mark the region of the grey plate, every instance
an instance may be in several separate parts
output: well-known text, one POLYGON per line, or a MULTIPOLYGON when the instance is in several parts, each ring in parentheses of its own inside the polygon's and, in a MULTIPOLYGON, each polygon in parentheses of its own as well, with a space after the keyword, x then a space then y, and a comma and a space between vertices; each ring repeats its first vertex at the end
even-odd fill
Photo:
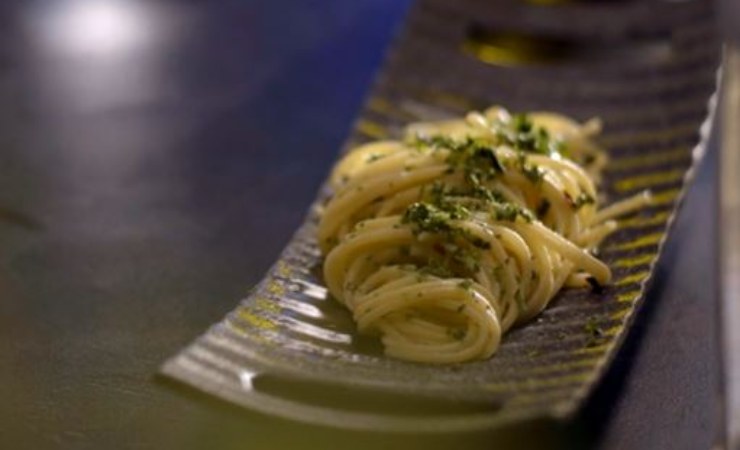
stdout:
POLYGON ((507 334, 498 353, 488 361, 443 367, 407 363, 383 357, 377 341, 357 335, 349 313, 327 296, 319 274, 320 256, 315 242, 316 208, 329 193, 323 188, 304 223, 263 281, 224 319, 163 365, 163 374, 223 398, 263 412, 312 423, 359 429, 442 432, 492 427, 535 418, 569 419, 576 413, 613 358, 644 298, 645 289, 696 161, 703 152, 711 113, 720 54, 710 2, 699 0, 684 2, 575 3, 544 7, 516 1, 423 1, 416 4, 392 50, 345 148, 373 139, 396 136, 407 122, 447 117, 499 103, 515 110, 551 109, 582 119, 598 116, 607 124, 602 140, 612 159, 605 175, 605 188, 611 202, 648 188, 654 192, 655 205, 621 222, 623 227, 603 244, 601 256, 614 271, 614 283, 599 294, 584 289, 561 292, 548 309, 533 322, 507 334))

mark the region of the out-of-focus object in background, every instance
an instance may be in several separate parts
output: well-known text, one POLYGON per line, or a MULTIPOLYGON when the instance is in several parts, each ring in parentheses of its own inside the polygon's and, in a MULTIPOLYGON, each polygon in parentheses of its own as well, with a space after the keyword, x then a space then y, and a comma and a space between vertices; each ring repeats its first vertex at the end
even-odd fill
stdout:
POLYGON ((43 39, 46 46, 53 46, 56 53, 82 54, 98 57, 132 51, 148 42, 154 30, 152 18, 147 16, 146 10, 136 3, 117 0, 77 0, 73 2, 39 8, 31 21, 37 36, 43 39))
POLYGON ((724 0, 721 17, 726 39, 723 79, 722 137, 720 163, 720 171, 721 243, 719 247, 721 263, 722 306, 721 310, 723 327, 725 376, 725 405, 726 431, 725 440, 727 449, 740 449, 740 325, 740 253, 740 3, 736 0, 724 0))

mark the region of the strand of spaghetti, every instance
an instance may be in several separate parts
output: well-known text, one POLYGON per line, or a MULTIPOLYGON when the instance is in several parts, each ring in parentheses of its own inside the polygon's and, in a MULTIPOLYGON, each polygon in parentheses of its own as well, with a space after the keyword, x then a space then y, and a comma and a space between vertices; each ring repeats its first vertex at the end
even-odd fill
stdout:
POLYGON ((651 193, 649 191, 645 191, 615 203, 599 211, 594 220, 596 223, 600 223, 610 219, 612 219, 640 209, 645 206, 650 204, 652 197, 651 193))

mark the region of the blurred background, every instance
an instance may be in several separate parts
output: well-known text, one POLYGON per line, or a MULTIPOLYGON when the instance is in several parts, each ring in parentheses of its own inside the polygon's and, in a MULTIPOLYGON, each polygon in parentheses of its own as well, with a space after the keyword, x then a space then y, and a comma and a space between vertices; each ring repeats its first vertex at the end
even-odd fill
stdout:
MULTIPOLYGON (((294 232, 349 132, 386 50, 411 4, 411 0, 181 0, 131 1, 119 0, 7 1, 0 5, 0 401, 0 448, 29 449, 63 448, 224 449, 318 448, 497 448, 495 437, 485 433, 431 437, 348 432, 296 424, 255 414, 159 380, 155 375, 161 363, 230 310, 264 274, 294 232)), ((618 449, 710 449, 721 435, 720 367, 717 327, 717 254, 713 231, 717 226, 717 146, 714 141, 692 185, 634 333, 578 423, 555 431, 547 447, 618 449)))

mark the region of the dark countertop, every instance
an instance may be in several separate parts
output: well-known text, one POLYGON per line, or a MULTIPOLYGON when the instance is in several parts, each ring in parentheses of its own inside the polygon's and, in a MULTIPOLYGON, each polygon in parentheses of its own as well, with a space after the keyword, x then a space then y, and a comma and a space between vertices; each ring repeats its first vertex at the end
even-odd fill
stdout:
MULTIPOLYGON (((0 169, 0 399, 0 448, 142 448, 325 448, 351 442, 354 448, 429 448, 497 448, 488 436, 384 436, 316 428, 264 417, 164 383, 155 376, 160 363, 228 312, 270 266, 298 224, 336 154, 408 3, 395 0, 311 1, 191 1, 7 2, 0 9, 0 169)), ((581 419, 588 449, 697 449, 711 446, 719 421, 716 336, 715 159, 711 148, 683 207, 646 302, 627 345, 581 419)))

